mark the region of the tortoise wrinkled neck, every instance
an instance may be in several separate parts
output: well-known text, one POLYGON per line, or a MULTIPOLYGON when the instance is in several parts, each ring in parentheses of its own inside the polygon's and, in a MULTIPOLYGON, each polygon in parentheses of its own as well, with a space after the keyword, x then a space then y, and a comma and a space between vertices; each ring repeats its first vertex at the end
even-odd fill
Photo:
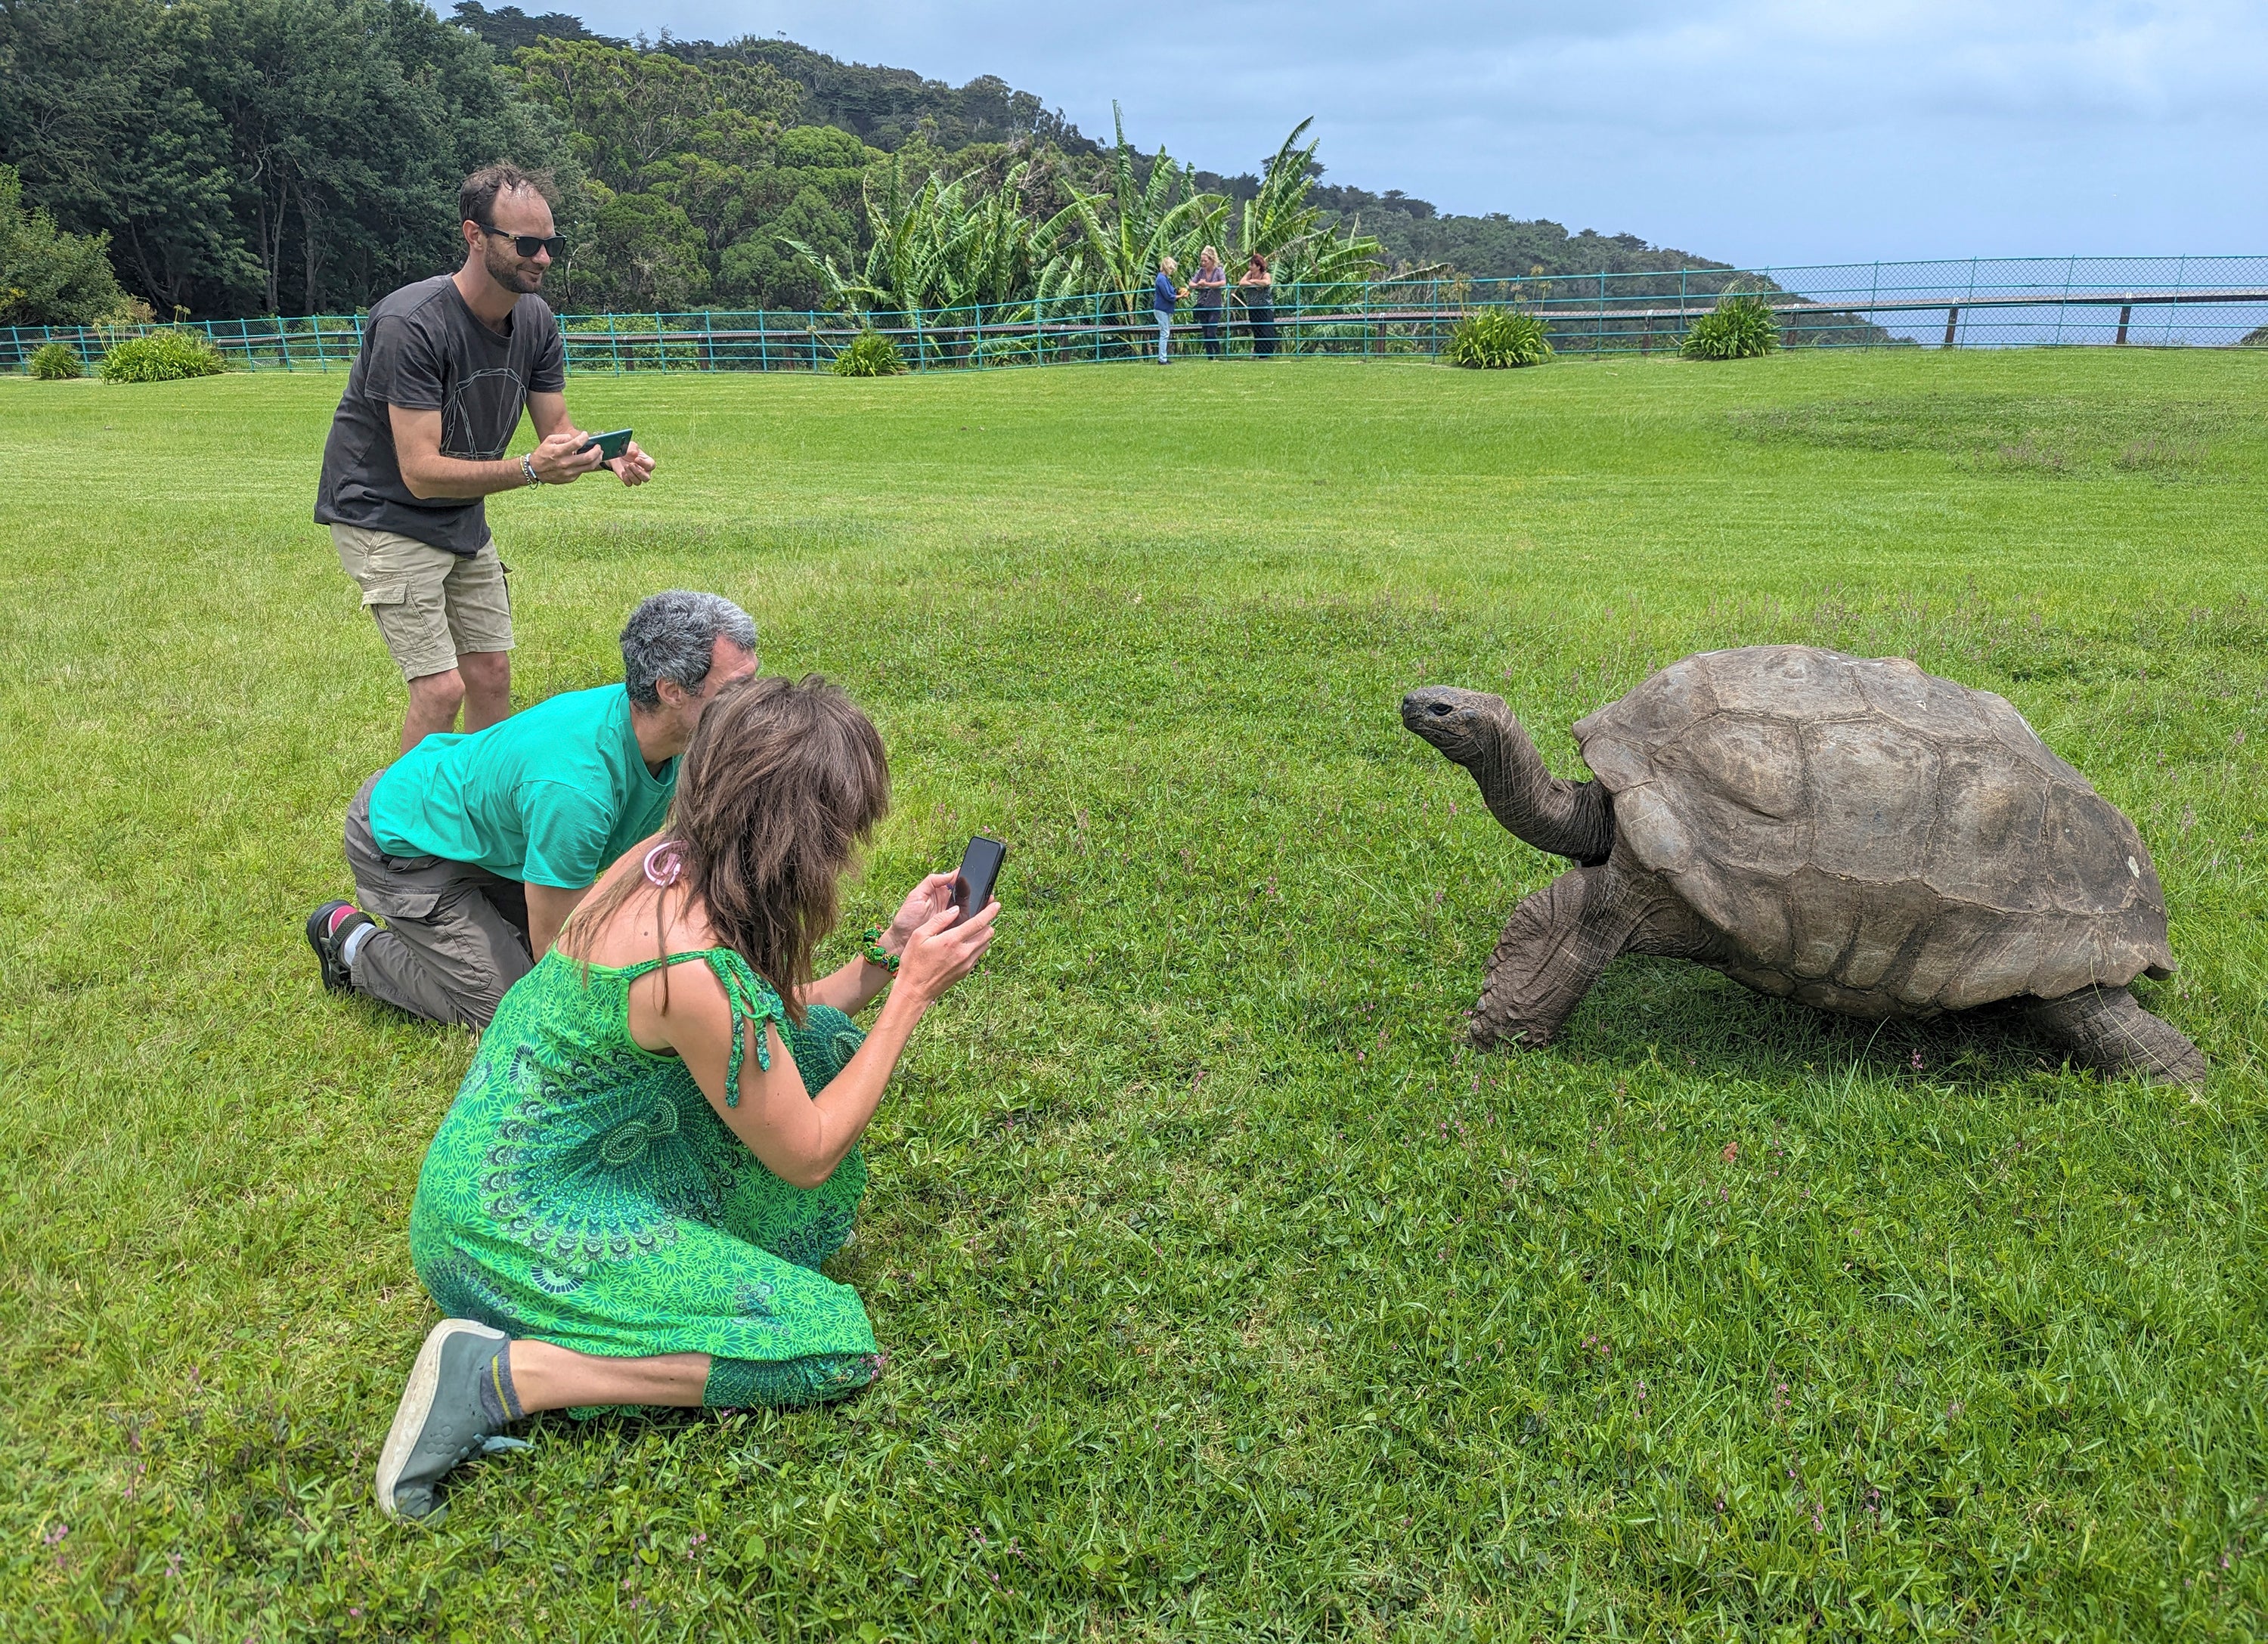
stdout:
POLYGON ((1603 862, 1610 853, 1613 836, 1611 808, 1606 790, 1595 782, 1573 782, 1552 776, 1519 720, 1506 709, 1476 717, 1473 759, 1465 761, 1492 814, 1513 834, 1536 848, 1588 865, 1603 862))

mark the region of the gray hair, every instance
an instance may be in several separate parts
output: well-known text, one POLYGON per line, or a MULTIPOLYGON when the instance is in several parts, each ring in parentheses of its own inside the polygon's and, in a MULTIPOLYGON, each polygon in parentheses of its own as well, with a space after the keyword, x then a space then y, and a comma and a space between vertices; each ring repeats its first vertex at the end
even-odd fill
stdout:
POLYGON ((714 643, 720 637, 754 654, 758 638, 753 620, 737 605, 714 593, 672 590, 648 598, 635 609, 620 637, 627 692, 633 703, 650 708, 659 705, 659 682, 671 679, 688 692, 696 691, 711 670, 714 643))

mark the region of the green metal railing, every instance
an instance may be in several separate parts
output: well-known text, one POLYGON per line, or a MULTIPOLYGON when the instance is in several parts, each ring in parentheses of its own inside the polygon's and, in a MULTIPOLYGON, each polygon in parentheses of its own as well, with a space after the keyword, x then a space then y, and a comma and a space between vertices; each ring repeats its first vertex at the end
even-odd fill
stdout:
MULTIPOLYGON (((1183 302, 1169 334, 1174 354, 1200 356, 1437 356, 1465 315, 1486 307, 1510 307, 1538 315, 1559 353, 1640 353, 1675 349, 1690 323, 1729 291, 1756 292, 1774 309, 1787 347, 1999 347, 2068 344, 2225 346, 2268 334, 2268 256, 2110 259, 1998 259, 1733 270, 1714 268, 1501 280, 1388 279, 1365 284, 1278 287, 1260 305, 1235 289, 1213 319, 1183 302)), ((825 371, 863 327, 882 332, 915 371, 1152 359, 1159 334, 1146 290, 913 312, 706 311, 562 316, 571 371, 825 371)), ((364 317, 345 315, 186 322, 239 369, 322 371, 350 363, 360 349, 364 317)), ((20 368, 33 350, 53 341, 74 348, 90 369, 121 339, 159 327, 0 327, 0 370, 20 368)))

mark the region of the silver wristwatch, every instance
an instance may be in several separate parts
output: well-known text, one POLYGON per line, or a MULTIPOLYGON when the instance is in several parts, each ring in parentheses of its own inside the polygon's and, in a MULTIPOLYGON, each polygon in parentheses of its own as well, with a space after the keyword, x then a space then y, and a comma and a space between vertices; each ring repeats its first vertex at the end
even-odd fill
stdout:
POLYGON ((533 461, 532 452, 522 455, 520 461, 521 471, 530 485, 541 483, 533 461))

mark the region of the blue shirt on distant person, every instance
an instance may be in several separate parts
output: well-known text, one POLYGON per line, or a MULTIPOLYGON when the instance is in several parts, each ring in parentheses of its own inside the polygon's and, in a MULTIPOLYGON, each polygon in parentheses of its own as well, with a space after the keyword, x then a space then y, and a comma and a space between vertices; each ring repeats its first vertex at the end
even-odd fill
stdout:
POLYGON ((1178 300, 1174 283, 1169 275, 1160 270, 1156 278, 1153 308, 1160 312, 1172 312, 1175 307, 1178 300))

